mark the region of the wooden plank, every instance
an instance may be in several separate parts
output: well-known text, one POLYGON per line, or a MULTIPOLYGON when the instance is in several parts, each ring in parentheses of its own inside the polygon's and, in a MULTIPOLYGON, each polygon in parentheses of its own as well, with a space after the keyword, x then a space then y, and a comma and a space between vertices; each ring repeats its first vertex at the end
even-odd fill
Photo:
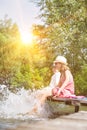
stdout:
POLYGON ((48 100, 62 102, 64 102, 68 104, 69 103, 70 104, 74 104, 75 106, 75 103, 78 104, 86 105, 87 107, 87 98, 86 100, 84 99, 70 98, 64 98, 56 97, 48 96, 47 99, 48 100))
POLYGON ((63 102, 67 105, 71 105, 75 106, 75 112, 78 112, 79 110, 80 105, 87 106, 87 98, 86 100, 82 99, 72 98, 66 98, 54 97, 50 96, 46 98, 48 99, 46 100, 57 102, 63 102))

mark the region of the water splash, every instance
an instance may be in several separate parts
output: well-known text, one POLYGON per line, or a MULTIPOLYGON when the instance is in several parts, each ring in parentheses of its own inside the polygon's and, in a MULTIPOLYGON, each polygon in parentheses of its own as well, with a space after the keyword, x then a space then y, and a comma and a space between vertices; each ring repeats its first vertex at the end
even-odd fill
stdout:
POLYGON ((44 106, 45 105, 41 106, 38 98, 36 98, 37 94, 39 94, 43 91, 41 90, 34 91, 28 90, 23 89, 25 88, 18 89, 14 92, 10 91, 5 85, 0 85, 0 117, 3 118, 7 118, 5 119, 12 118, 17 119, 21 119, 25 120, 23 119, 36 118, 36 120, 38 116, 40 120, 40 117, 44 115, 45 116, 47 116, 48 112, 47 113, 44 106), (35 105, 39 106, 38 107, 38 111, 37 112, 33 111, 31 110, 33 110, 35 105))

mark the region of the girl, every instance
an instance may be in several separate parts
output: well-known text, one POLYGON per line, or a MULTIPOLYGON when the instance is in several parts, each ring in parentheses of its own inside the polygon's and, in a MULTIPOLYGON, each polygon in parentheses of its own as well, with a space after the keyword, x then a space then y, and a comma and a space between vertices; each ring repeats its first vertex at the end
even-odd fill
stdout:
POLYGON ((52 91, 52 95, 56 97, 74 97, 75 96, 74 93, 74 84, 73 77, 67 64, 67 59, 65 57, 61 56, 57 56, 57 57, 54 62, 55 65, 58 70, 60 71, 61 75, 59 83, 58 83, 57 87, 53 88, 52 91))
POLYGON ((49 86, 44 88, 40 90, 38 94, 36 96, 37 101, 38 99, 38 103, 35 104, 34 107, 31 112, 28 112, 32 114, 33 113, 39 112, 38 111, 39 108, 40 110, 40 106, 41 108, 44 104, 48 96, 52 96, 52 89, 58 85, 60 80, 60 76, 61 74, 58 70, 54 64, 52 67, 53 74, 51 78, 51 80, 49 86))
POLYGON ((61 74, 58 70, 56 66, 53 64, 52 68, 53 74, 51 78, 51 80, 49 86, 44 88, 40 91, 41 95, 40 93, 37 97, 39 97, 39 101, 42 103, 40 104, 44 104, 45 101, 48 96, 52 96, 52 89, 58 85, 60 80, 60 76, 61 74), (40 96, 41 96, 41 97, 40 98, 40 96))

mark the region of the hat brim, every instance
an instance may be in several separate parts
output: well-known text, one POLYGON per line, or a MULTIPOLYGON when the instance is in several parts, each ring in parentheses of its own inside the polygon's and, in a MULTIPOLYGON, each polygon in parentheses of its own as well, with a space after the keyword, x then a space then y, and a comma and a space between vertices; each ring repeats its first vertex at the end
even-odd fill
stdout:
POLYGON ((56 64, 54 63, 59 63, 67 65, 67 63, 60 61, 56 60, 52 63, 56 64))

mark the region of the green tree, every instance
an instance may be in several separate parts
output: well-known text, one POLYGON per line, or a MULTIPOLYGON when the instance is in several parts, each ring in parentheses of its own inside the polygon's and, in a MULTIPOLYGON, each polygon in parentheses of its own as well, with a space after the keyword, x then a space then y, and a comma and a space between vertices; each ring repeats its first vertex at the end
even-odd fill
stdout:
POLYGON ((75 73, 80 69, 82 64, 87 61, 86 55, 87 55, 87 18, 87 4, 86 0, 66 0, 68 1, 60 0, 38 0, 40 1, 35 1, 39 7, 41 12, 40 16, 43 20, 45 24, 45 26, 49 28, 48 30, 47 41, 47 45, 49 42, 49 45, 50 49, 54 50, 53 53, 54 51, 53 55, 55 55, 55 56, 59 54, 66 55, 67 58, 74 73, 75 73))
POLYGON ((15 64, 16 66, 15 60, 12 60, 17 58, 17 51, 15 52, 16 49, 18 49, 17 45, 20 39, 20 34, 17 26, 14 22, 13 24, 11 19, 9 19, 6 15, 3 20, 0 20, 0 64, 1 62, 0 67, 0 83, 8 83, 9 81, 9 77, 10 79, 13 74, 13 73, 12 69, 13 71, 15 64))
MULTIPOLYGON (((68 1, 62 0, 36 0, 36 5, 39 6, 41 12, 39 16, 44 22, 44 27, 49 30, 47 30, 47 34, 45 37, 46 41, 45 42, 43 37, 40 38, 40 41, 44 41, 44 42, 43 46, 47 46, 45 49, 46 55, 49 55, 47 56, 47 60, 48 62, 51 56, 52 60, 58 55, 65 55, 67 59, 74 76, 78 75, 78 71, 79 71, 79 75, 82 70, 82 66, 84 66, 84 64, 87 64, 87 1, 85 0, 66 0, 68 1), (50 56, 49 54, 48 52, 50 52, 50 56)), ((87 87, 84 85, 83 83, 83 87, 87 87)), ((78 78, 78 83, 80 83, 79 80, 78 78)), ((83 79, 85 80, 84 76, 83 79)))
POLYGON ((87 73, 87 64, 84 64, 84 66, 82 66, 82 71, 81 69, 80 73, 78 72, 75 77, 76 89, 76 94, 79 95, 83 95, 87 96, 87 75, 86 77, 87 73))

